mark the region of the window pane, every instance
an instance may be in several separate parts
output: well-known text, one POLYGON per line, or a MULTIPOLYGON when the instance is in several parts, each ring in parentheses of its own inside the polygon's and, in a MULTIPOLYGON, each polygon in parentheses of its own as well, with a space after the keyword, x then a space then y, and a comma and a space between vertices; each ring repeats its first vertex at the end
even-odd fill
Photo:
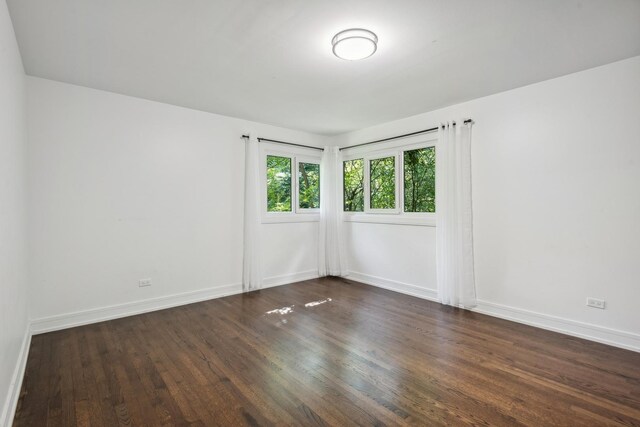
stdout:
POLYGON ((291 201, 291 158, 267 155, 267 211, 272 212, 289 212, 292 210, 291 201))
POLYGON ((435 212, 435 147, 428 147, 428 148, 406 151, 404 153, 404 212, 435 212))
POLYGON ((299 208, 308 209, 316 209, 320 207, 320 164, 304 163, 300 162, 298 165, 299 195, 299 208))
POLYGON ((364 159, 354 159, 354 160, 343 161, 343 171, 344 211, 355 212, 364 212, 364 159))
POLYGON ((395 208, 395 157, 389 157, 370 160, 370 209, 391 209, 395 208))

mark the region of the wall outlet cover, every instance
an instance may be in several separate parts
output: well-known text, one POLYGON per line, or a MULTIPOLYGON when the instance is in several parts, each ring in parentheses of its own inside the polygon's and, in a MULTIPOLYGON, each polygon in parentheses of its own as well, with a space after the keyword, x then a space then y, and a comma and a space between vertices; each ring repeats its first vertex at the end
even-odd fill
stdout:
POLYGON ((605 300, 596 298, 588 297, 587 300, 587 306, 600 309, 604 309, 605 307, 605 300))

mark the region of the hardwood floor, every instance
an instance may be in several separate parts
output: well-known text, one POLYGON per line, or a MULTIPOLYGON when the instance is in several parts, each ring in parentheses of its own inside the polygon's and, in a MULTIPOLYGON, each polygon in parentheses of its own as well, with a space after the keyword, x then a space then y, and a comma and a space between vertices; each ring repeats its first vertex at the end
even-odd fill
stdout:
POLYGON ((15 420, 15 426, 76 425, 108 426, 125 425, 235 426, 246 425, 501 425, 506 426, 587 425, 640 425, 640 354, 453 308, 347 280, 325 278, 34 336, 32 341, 22 393, 15 420), (289 306, 291 311, 271 312, 289 306), (311 307, 304 304, 327 300, 311 307))

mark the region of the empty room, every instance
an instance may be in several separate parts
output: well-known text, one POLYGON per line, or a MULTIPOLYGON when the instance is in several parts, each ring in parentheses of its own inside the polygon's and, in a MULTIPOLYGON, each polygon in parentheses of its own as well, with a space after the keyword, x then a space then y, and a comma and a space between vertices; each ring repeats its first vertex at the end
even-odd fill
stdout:
POLYGON ((0 0, 0 427, 21 426, 640 426, 640 0, 0 0))

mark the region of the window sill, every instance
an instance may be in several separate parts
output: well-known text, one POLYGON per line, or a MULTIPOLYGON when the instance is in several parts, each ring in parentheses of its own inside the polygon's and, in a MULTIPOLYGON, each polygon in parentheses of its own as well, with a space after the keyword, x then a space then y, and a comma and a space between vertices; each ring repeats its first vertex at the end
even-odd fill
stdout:
POLYGON ((435 215, 421 215, 399 214, 364 214, 366 213, 355 214, 343 213, 343 221, 348 222, 371 223, 383 224, 402 225, 423 226, 436 227, 436 220, 435 215))
POLYGON ((320 215, 315 213, 304 213, 300 214, 290 213, 286 213, 284 214, 279 214, 263 215, 261 222, 263 224, 293 223, 314 222, 320 222, 320 215))

